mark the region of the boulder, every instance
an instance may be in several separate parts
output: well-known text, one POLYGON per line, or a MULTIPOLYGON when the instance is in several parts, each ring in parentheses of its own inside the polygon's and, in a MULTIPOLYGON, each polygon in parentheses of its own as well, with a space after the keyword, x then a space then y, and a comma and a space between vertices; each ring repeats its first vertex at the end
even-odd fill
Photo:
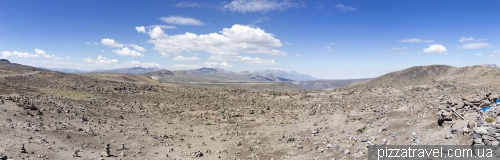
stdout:
POLYGON ((483 127, 476 127, 472 130, 474 130, 474 132, 480 135, 484 135, 488 134, 487 128, 483 127))
POLYGON ((483 139, 477 138, 473 140, 474 144, 482 144, 482 140, 483 139))
POLYGON ((486 135, 483 135, 482 138, 483 140, 496 141, 496 138, 486 135))

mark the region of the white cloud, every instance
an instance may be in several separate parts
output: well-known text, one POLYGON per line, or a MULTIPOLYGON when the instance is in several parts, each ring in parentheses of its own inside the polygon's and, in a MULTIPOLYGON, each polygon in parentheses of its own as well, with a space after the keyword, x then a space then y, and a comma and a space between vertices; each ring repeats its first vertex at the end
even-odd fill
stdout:
POLYGON ((425 53, 438 54, 442 54, 447 55, 447 51, 445 47, 443 45, 437 44, 432 44, 434 45, 429 45, 429 47, 428 48, 424 48, 423 51, 425 53))
POLYGON ((500 50, 496 51, 493 51, 493 53, 500 53, 500 50))
POLYGON ((84 62, 91 64, 96 64, 100 65, 105 64, 111 64, 118 63, 118 60, 114 59, 111 60, 106 58, 107 57, 104 57, 100 55, 99 55, 97 59, 94 59, 90 57, 86 58, 83 59, 84 62))
POLYGON ((150 29, 153 28, 158 27, 162 29, 177 29, 177 27, 175 26, 160 25, 152 25, 145 27, 150 29))
POLYGON ((86 42, 86 44, 92 44, 90 42, 86 42))
POLYGON ((140 63, 142 62, 131 60, 133 61, 129 61, 124 63, 117 64, 116 63, 115 68, 122 68, 139 67, 148 68, 155 67, 159 68, 163 66, 162 65, 152 62, 144 62, 140 63))
POLYGON ((490 57, 495 57, 495 55, 490 55, 490 57))
POLYGON ((324 47, 326 48, 328 52, 332 52, 331 47, 329 46, 324 47))
POLYGON ((44 58, 54 58, 55 56, 56 55, 49 56, 51 55, 47 55, 46 52, 37 48, 35 49, 35 53, 39 55, 44 58))
POLYGON ((289 8, 298 7, 299 5, 295 3, 293 3, 288 0, 281 1, 275 0, 234 0, 228 4, 223 5, 221 8, 223 10, 228 10, 230 11, 243 13, 250 12, 263 12, 263 13, 275 10, 285 11, 284 10, 289 8))
POLYGON ((176 4, 175 3, 175 7, 183 7, 198 8, 202 8, 204 5, 201 4, 196 2, 181 2, 176 4))
POLYGON ((174 56, 176 57, 172 58, 173 60, 182 61, 188 61, 199 60, 199 58, 195 56, 188 57, 180 56, 174 56))
POLYGON ((300 54, 296 54, 297 57, 300 57, 300 54))
POLYGON ((94 45, 100 45, 98 43, 94 42, 94 45))
POLYGON ((430 43, 435 41, 431 40, 423 40, 416 38, 412 38, 410 39, 406 39, 400 40, 400 42, 413 43, 423 43, 421 42, 426 43, 430 43))
POLYGON ((113 50, 113 52, 119 55, 124 56, 140 57, 144 57, 144 54, 141 53, 136 51, 137 50, 130 50, 129 48, 125 47, 120 50, 119 49, 117 50, 113 50))
POLYGON ((285 41, 284 44, 288 45, 295 46, 295 44, 288 42, 285 41))
POLYGON ((488 43, 484 42, 471 42, 473 43, 468 43, 461 46, 460 48, 463 49, 472 49, 487 48, 491 47, 492 46, 488 43))
POLYGON ((230 55, 228 56, 211 56, 208 58, 209 60, 224 61, 243 62, 255 65, 271 65, 276 64, 274 60, 263 59, 257 58, 259 57, 253 58, 245 56, 244 57, 240 56, 234 56, 230 55))
POLYGON ((143 26, 139 26, 135 28, 137 32, 138 31, 140 33, 146 33, 145 27, 143 26))
POLYGON ((145 68, 157 67, 158 68, 162 67, 162 65, 152 62, 143 62, 141 66, 145 68))
POLYGON ((405 47, 399 48, 394 48, 396 47, 392 48, 392 50, 398 52, 400 54, 409 54, 409 48, 405 47))
POLYGON ((472 41, 475 39, 471 37, 467 38, 468 37, 461 37, 459 40, 459 42, 462 42, 460 43, 465 42, 472 41))
POLYGON ((115 40, 108 38, 104 38, 106 39, 102 39, 101 42, 102 44, 110 47, 114 47, 119 48, 124 47, 124 45, 119 43, 115 42, 115 40))
POLYGON ((231 68, 232 66, 228 64, 228 63, 224 61, 225 62, 221 62, 219 66, 221 66, 223 68, 231 68))
POLYGON ((339 11, 343 12, 350 11, 356 11, 356 8, 348 6, 346 6, 342 4, 338 4, 333 7, 337 8, 339 11))
POLYGON ((163 39, 167 37, 167 36, 164 32, 160 27, 157 27, 153 28, 151 31, 151 28, 148 32, 149 36, 153 39, 163 39))
POLYGON ((102 50, 100 51, 103 53, 106 51, 102 50))
POLYGON ((219 64, 216 62, 210 62, 208 61, 204 63, 207 68, 214 68, 219 64))
POLYGON ((198 35, 188 32, 184 34, 169 36, 165 34, 161 28, 157 27, 149 31, 150 38, 149 43, 153 43, 155 46, 154 48, 164 54, 175 54, 177 55, 183 52, 189 52, 200 51, 218 55, 236 55, 240 53, 266 54, 273 55, 286 55, 286 53, 282 51, 274 49, 273 48, 283 46, 279 39, 274 38, 274 34, 267 33, 262 29, 249 26, 235 24, 230 28, 225 28, 218 33, 202 34, 198 35))
POLYGON ((170 16, 168 17, 161 17, 160 20, 162 20, 164 22, 171 24, 179 25, 183 25, 200 26, 205 24, 201 21, 193 18, 188 17, 176 16, 170 16))
POLYGON ((476 56, 482 56, 482 54, 476 54, 476 56))
POLYGON ((177 64, 173 65, 173 68, 188 69, 193 69, 202 68, 202 66, 198 65, 192 65, 180 64, 177 64))
POLYGON ((27 52, 20 52, 16 51, 12 52, 7 51, 3 51, 2 54, 2 56, 3 58, 7 58, 11 56, 16 56, 22 58, 36 58, 40 57, 39 55, 35 54, 31 54, 27 52))
POLYGON ((134 49, 140 52, 144 52, 148 51, 144 48, 135 44, 130 44, 128 45, 134 48, 134 49))

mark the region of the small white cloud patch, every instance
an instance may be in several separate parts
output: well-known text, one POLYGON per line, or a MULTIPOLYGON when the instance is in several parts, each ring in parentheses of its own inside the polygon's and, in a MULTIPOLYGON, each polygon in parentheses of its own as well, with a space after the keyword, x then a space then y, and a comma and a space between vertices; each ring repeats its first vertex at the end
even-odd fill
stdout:
POLYGON ((114 40, 109 38, 104 38, 106 39, 102 39, 101 42, 102 44, 110 47, 114 47, 119 48, 124 47, 124 45, 119 43, 114 40))
POLYGON ((144 48, 135 44, 130 44, 128 45, 134 48, 134 49, 140 52, 144 52, 148 51, 144 48))
POLYGON ((424 48, 423 51, 424 53, 437 54, 442 54, 447 55, 447 51, 446 49, 443 45, 437 44, 432 44, 434 45, 429 45, 429 47, 428 48, 424 48))
POLYGON ((229 3, 222 6, 221 9, 224 10, 228 10, 230 11, 243 13, 250 12, 263 12, 263 13, 275 10, 285 11, 284 10, 289 8, 298 7, 299 5, 295 3, 293 3, 287 0, 282 1, 274 0, 233 0, 233 1, 229 3))
POLYGON ((400 42, 409 43, 430 43, 435 41, 431 40, 423 40, 416 38, 412 38, 410 39, 406 39, 400 40, 400 42))
POLYGON ((223 68, 230 68, 233 67, 226 62, 221 62, 219 66, 223 68))
POLYGON ((140 33, 146 33, 146 30, 144 26, 137 26, 139 27, 135 27, 136 31, 140 33))
POLYGON ((136 51, 137 50, 130 50, 129 48, 125 47, 120 50, 113 50, 113 52, 119 55, 124 56, 139 57, 144 57, 144 54, 141 53, 136 51))
POLYGON ((345 4, 338 4, 333 7, 337 8, 339 11, 343 12, 350 11, 356 11, 356 8, 344 5, 345 4))
POLYGON ((190 61, 199 60, 199 58, 195 56, 186 57, 182 56, 174 56, 176 57, 172 58, 172 60, 183 61, 190 61))
POLYGON ((205 24, 201 21, 193 18, 180 16, 170 16, 168 17, 161 17, 160 20, 166 23, 178 25, 183 25, 196 26, 200 26, 205 24))
POLYGON ((83 59, 84 62, 91 64, 96 64, 100 65, 105 64, 111 64, 118 63, 118 60, 114 59, 111 60, 106 58, 107 57, 104 57, 100 55, 99 55, 97 59, 94 59, 90 57, 86 58, 83 59))
POLYGON ((462 42, 466 42, 473 41, 475 39, 472 37, 467 37, 469 38, 465 37, 461 37, 459 40, 459 42, 464 43, 462 42))
POLYGON ((488 48, 492 46, 488 43, 484 42, 471 42, 473 43, 468 43, 461 46, 460 48, 463 49, 473 49, 488 48))
POLYGON ((207 68, 213 68, 217 66, 219 64, 217 62, 213 62, 207 61, 204 63, 207 68))

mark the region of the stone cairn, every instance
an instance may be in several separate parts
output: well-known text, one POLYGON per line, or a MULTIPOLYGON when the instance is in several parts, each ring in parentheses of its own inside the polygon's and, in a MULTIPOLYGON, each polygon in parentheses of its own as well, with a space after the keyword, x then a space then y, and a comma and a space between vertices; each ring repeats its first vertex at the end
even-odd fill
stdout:
POLYGON ((22 146, 20 150, 20 153, 27 153, 25 147, 23 143, 22 146))
POLYGON ((110 157, 111 156, 110 151, 110 145, 108 142, 104 148, 105 152, 103 152, 101 153, 101 157, 110 157))

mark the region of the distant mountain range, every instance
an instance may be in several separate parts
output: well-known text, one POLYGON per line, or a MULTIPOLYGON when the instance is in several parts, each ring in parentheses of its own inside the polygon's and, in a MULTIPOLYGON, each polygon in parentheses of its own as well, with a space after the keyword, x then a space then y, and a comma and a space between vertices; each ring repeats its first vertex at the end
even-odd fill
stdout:
POLYGON ((94 73, 97 72, 116 73, 131 74, 143 74, 148 72, 152 72, 162 70, 162 69, 155 67, 148 68, 138 67, 132 67, 130 68, 124 68, 109 70, 103 70, 91 71, 94 72, 94 73))
POLYGON ((273 68, 269 69, 264 69, 256 71, 253 73, 262 74, 267 74, 272 75, 276 77, 287 79, 295 81, 304 81, 313 80, 317 80, 319 79, 306 74, 302 74, 296 71, 287 72, 281 69, 278 69, 273 68))

